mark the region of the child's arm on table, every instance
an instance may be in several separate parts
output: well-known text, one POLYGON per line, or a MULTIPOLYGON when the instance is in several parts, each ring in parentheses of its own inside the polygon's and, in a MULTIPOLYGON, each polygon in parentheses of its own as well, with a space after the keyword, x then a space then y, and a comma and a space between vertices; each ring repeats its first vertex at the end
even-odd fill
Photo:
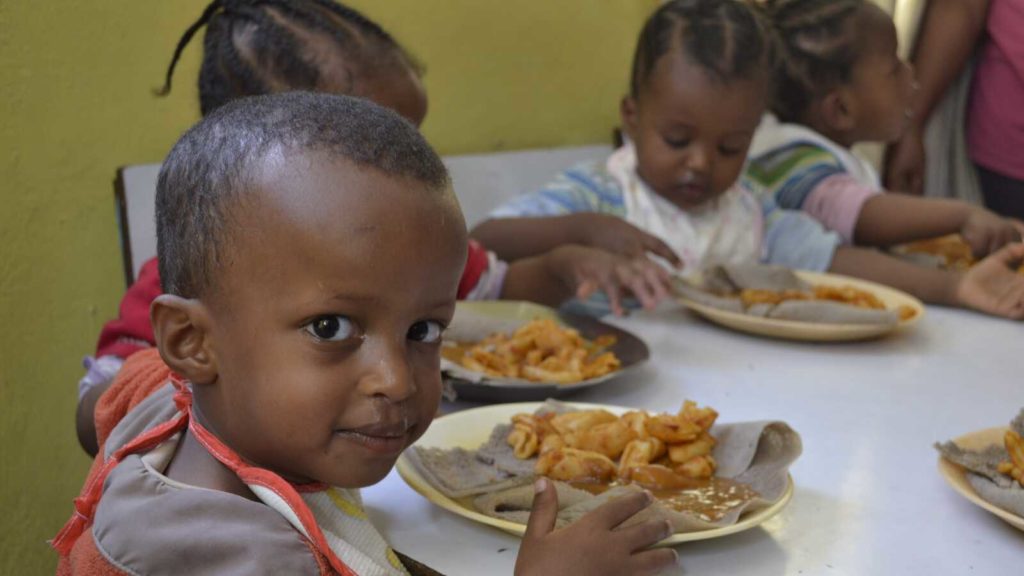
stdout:
POLYGON ((907 292, 928 303, 969 308, 989 314, 1019 320, 1024 319, 1024 276, 1014 271, 1024 260, 1024 244, 1008 244, 965 272, 936 269, 919 266, 872 250, 843 246, 836 249, 829 271, 882 283, 907 292))
POLYGON ((680 259, 671 248, 660 239, 638 228, 616 216, 594 212, 582 212, 565 215, 554 216, 489 219, 476 226, 469 234, 504 260, 511 261, 543 254, 563 245, 574 244, 598 248, 629 258, 643 257, 648 253, 656 254, 676 266, 682 265, 680 259))
POLYGON ((584 299, 597 291, 605 291, 614 314, 621 316, 624 312, 621 301, 624 294, 633 294, 646 309, 652 309, 670 293, 670 275, 664 268, 644 256, 628 258, 598 249, 575 245, 563 245, 541 256, 521 259, 509 264, 501 294, 504 300, 530 300, 555 307, 574 296, 584 299))
POLYGON ((1008 243, 1021 241, 1024 226, 1021 222, 1001 217, 983 208, 970 205, 961 201, 944 199, 920 198, 899 194, 884 193, 872 196, 863 205, 857 219, 854 238, 856 244, 871 246, 886 246, 958 233, 962 235, 976 256, 984 256, 997 250, 1008 243))
POLYGON ((573 524, 556 531, 555 524, 558 510, 557 493, 550 481, 543 478, 537 481, 533 507, 515 566, 515 576, 576 574, 597 575, 638 575, 655 574, 677 562, 677 554, 672 548, 646 549, 672 534, 672 526, 666 520, 651 520, 625 528, 617 528, 624 522, 648 506, 653 500, 648 492, 640 492, 612 501, 591 512, 573 524))

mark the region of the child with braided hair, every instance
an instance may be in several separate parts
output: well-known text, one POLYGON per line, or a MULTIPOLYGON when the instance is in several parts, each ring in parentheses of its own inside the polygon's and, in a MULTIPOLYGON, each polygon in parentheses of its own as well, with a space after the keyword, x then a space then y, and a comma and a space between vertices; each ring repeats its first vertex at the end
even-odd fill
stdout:
MULTIPOLYGON (((331 0, 213 0, 179 40, 159 94, 169 94, 177 61, 197 32, 206 27, 198 86, 200 107, 204 115, 237 98, 293 90, 335 93, 363 97, 392 109, 419 127, 427 112, 427 95, 421 79, 423 68, 387 31, 355 10, 331 0)), ((509 265, 475 242, 470 242, 466 266, 458 294, 461 299, 530 300, 554 306, 572 296, 602 291, 609 295, 614 311, 621 314, 620 294, 634 294, 645 307, 652 307, 666 295, 667 273, 644 256, 650 250, 673 262, 677 258, 661 242, 636 228, 618 227, 612 234, 580 234, 572 245, 552 246, 509 265)), ((97 402, 129 355, 155 345, 149 314, 151 302, 162 292, 156 258, 145 263, 121 303, 119 318, 106 324, 100 335, 95 356, 86 360, 87 372, 79 384, 79 404, 75 422, 81 445, 92 455, 107 430, 97 430, 94 416, 97 402)), ((583 222, 576 229, 592 229, 583 222)))
MULTIPOLYGON (((910 104, 914 89, 913 70, 898 57, 896 31, 892 19, 870 0, 765 0, 759 3, 775 33, 778 56, 770 107, 773 114, 766 116, 752 143, 745 181, 750 188, 786 209, 803 210, 840 235, 846 244, 883 247, 959 232, 978 258, 995 252, 1007 244, 1020 243, 1024 224, 959 201, 884 193, 877 170, 849 149, 859 141, 895 141, 904 132, 913 114, 910 104)), ((999 314, 1005 313, 965 300, 964 305, 999 314)))
MULTIPOLYGON (((755 197, 743 176, 748 152, 771 96, 774 40, 755 7, 740 0, 676 0, 664 3, 645 24, 638 43, 632 71, 630 91, 620 106, 627 143, 605 161, 572 167, 540 191, 513 200, 493 212, 491 219, 477 226, 471 234, 501 255, 534 229, 584 212, 619 217, 660 238, 681 256, 687 271, 698 271, 712 265, 756 261, 818 271, 826 270, 872 280, 903 289, 930 303, 961 306, 1015 319, 1024 319, 1024 278, 1009 270, 1024 258, 1024 245, 1016 243, 1003 247, 970 271, 960 273, 917 266, 876 251, 842 244, 841 238, 805 212, 792 209, 773 193, 755 197)), ((991 250, 1010 239, 1001 220, 991 250)))

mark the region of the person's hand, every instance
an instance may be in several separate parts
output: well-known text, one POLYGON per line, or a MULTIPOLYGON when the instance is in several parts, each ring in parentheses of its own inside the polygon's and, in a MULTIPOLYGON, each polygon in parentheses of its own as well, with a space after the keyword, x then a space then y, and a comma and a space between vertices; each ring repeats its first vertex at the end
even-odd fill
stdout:
POLYGON ((1007 245, 975 265, 965 273, 957 288, 957 300, 967 307, 993 315, 1024 321, 1024 274, 1018 273, 1018 269, 1024 261, 1024 244, 1016 243, 1007 245))
POLYGON ((1019 221, 1002 217, 983 208, 973 206, 960 232, 965 241, 970 245, 973 254, 977 257, 982 257, 992 253, 1007 244, 1021 241, 1024 230, 1024 224, 1019 221))
POLYGON ((885 189, 920 196, 924 193, 925 150, 922 131, 915 129, 908 129, 901 139, 889 146, 886 152, 885 165, 885 189))
POLYGON ((564 245, 550 252, 549 269, 568 286, 577 298, 584 299, 599 291, 605 292, 614 315, 621 316, 625 313, 621 300, 631 293, 645 309, 653 309, 670 294, 671 276, 668 271, 645 255, 629 258, 591 247, 572 245, 564 245))
POLYGON ((580 575, 594 576, 611 575, 619 576, 655 574, 677 562, 677 553, 670 548, 647 550, 648 547, 671 535, 672 528, 668 520, 650 520, 626 527, 619 526, 652 503, 652 496, 647 492, 639 492, 613 500, 594 510, 569 526, 555 530, 555 524, 558 510, 557 491, 549 480, 542 478, 537 481, 532 509, 514 570, 515 576, 539 576, 580 575))
POLYGON ((573 228, 573 235, 578 239, 578 243, 600 249, 629 258, 639 258, 651 253, 664 259, 677 268, 682 268, 682 263, 678 255, 662 240, 640 229, 621 218, 600 213, 578 213, 571 216, 570 224, 573 228))

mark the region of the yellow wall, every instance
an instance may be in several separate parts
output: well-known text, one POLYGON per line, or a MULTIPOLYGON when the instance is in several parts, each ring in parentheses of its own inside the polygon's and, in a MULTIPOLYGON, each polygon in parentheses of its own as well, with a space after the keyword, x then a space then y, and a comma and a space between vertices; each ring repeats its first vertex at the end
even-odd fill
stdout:
MULTIPOLYGON (((91 351, 102 322, 114 315, 123 286, 111 182, 117 165, 159 161, 180 132, 197 118, 194 89, 199 49, 192 45, 177 76, 177 90, 166 100, 152 97, 178 36, 206 4, 202 1, 147 2, 120 0, 98 2, 3 0, 0 9, 0 345, 0 574, 36 574, 51 571, 56 559, 43 544, 65 521, 89 463, 74 439, 73 416, 81 356, 91 351)), ((617 101, 625 85, 635 34, 656 0, 394 0, 390 2, 353 2, 383 24, 428 66, 426 80, 432 106, 424 130, 442 154, 606 142, 616 121, 617 101)))

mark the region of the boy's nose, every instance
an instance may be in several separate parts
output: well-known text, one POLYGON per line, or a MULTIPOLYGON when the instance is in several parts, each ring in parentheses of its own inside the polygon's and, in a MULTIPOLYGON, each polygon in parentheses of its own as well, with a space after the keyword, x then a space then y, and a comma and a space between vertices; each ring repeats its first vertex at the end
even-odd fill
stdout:
POLYGON ((404 341, 400 343, 381 343, 370 353, 366 359, 367 364, 359 383, 360 391, 367 396, 382 396, 393 402, 401 402, 408 399, 415 393, 416 389, 412 368, 406 353, 406 347, 404 341))
POLYGON ((697 173, 702 175, 708 172, 710 164, 710 154, 706 147, 702 145, 697 145, 692 147, 686 159, 686 167, 687 171, 697 173))

